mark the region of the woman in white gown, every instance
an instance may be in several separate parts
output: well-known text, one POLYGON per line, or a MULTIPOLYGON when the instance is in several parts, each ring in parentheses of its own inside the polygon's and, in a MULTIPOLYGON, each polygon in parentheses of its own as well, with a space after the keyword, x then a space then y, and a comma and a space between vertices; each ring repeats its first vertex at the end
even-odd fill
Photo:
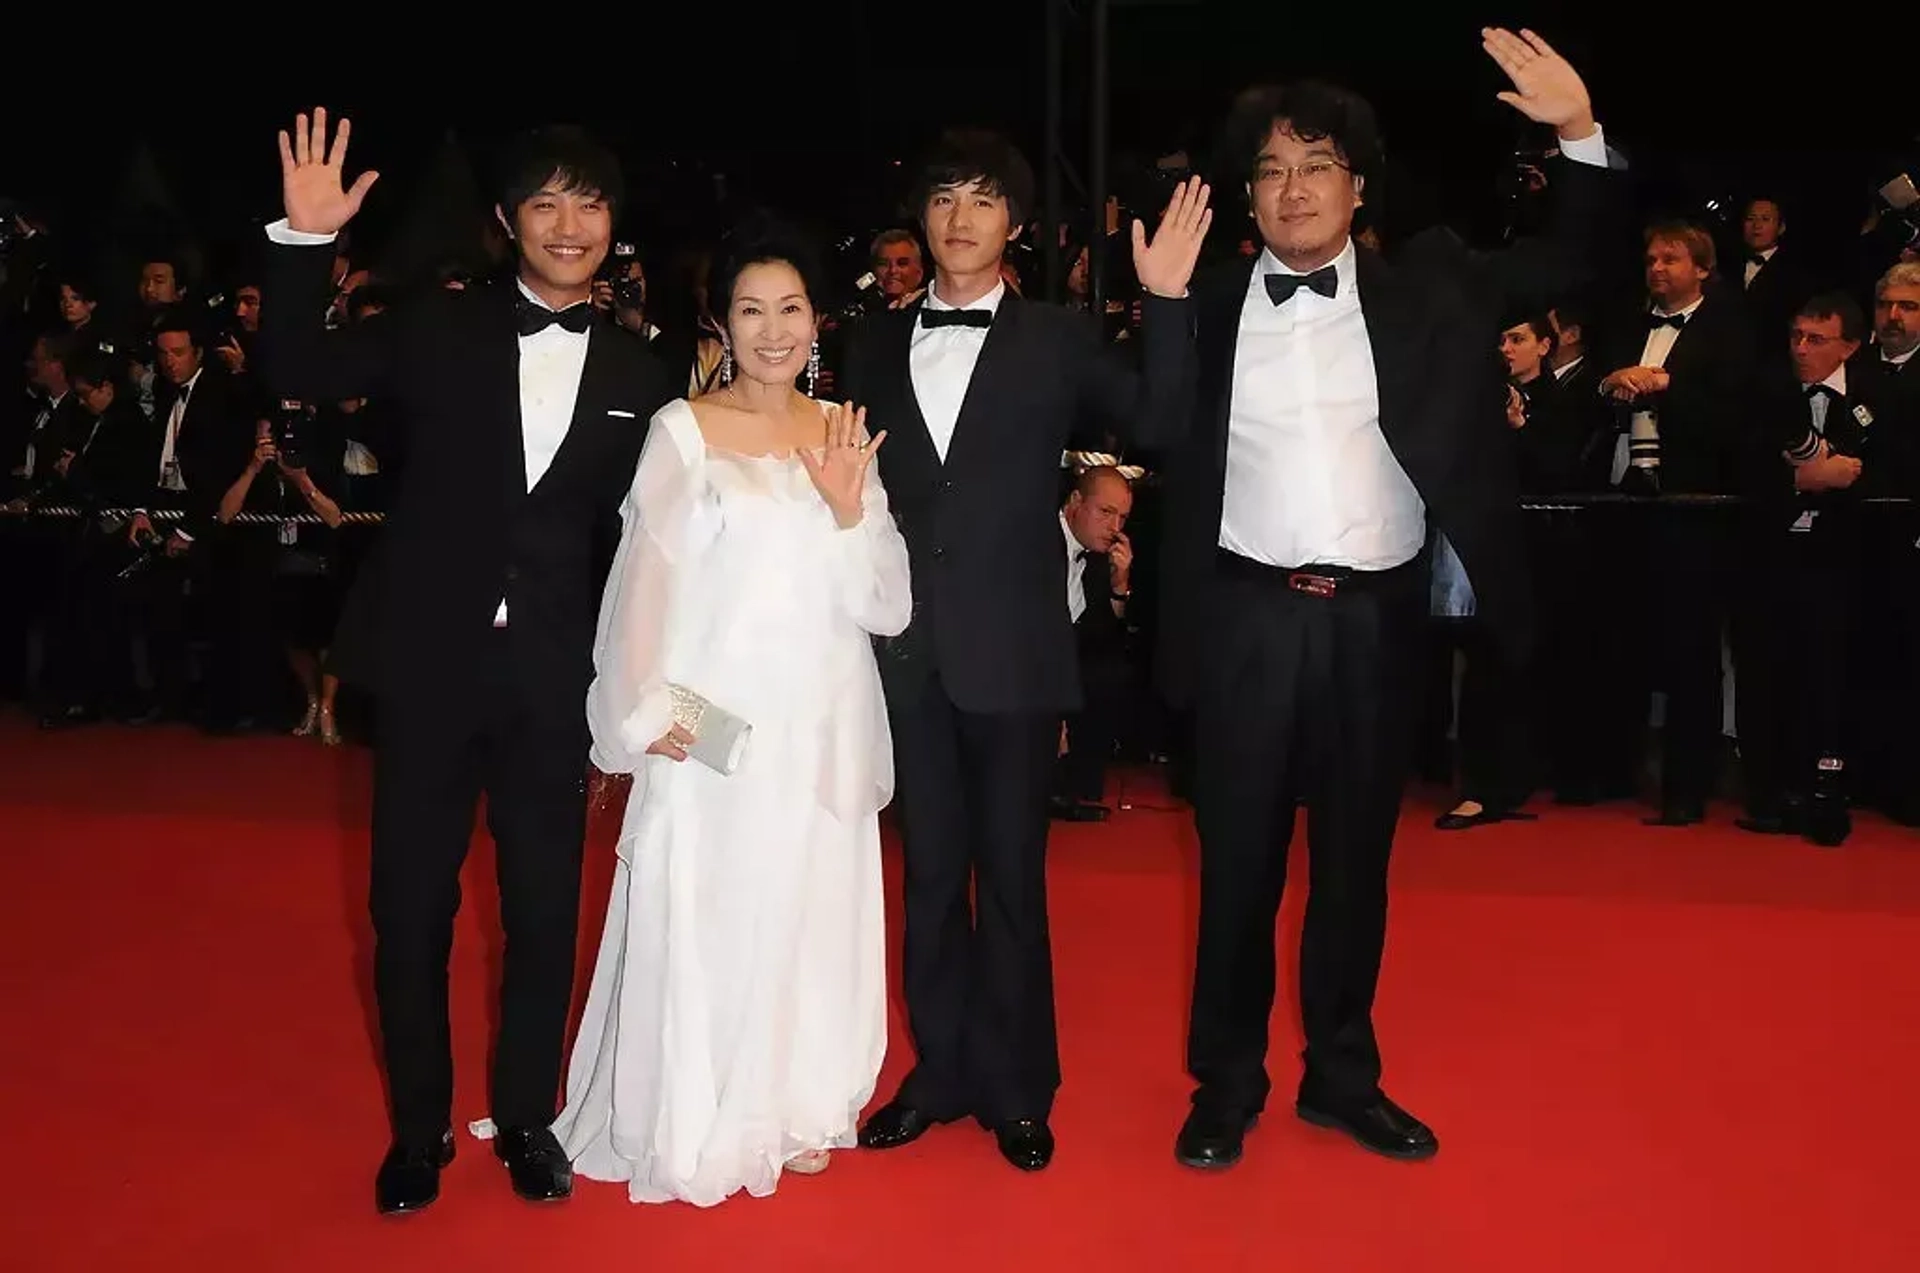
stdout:
POLYGON ((602 606, 588 709, 597 768, 634 775, 602 941, 555 1131, 582 1176, 626 1183, 632 1201, 716 1204, 741 1189, 765 1197, 785 1171, 820 1171, 830 1150, 855 1144, 856 1117, 871 1096, 887 1042, 879 813, 893 794, 892 745, 870 636, 902 632, 911 612, 907 553, 871 460, 885 435, 868 439, 858 410, 817 404, 794 387, 817 334, 809 256, 792 237, 772 228, 735 241, 715 270, 712 295, 723 303, 731 374, 720 391, 657 413, 623 513, 625 529, 602 606), (744 753, 730 775, 686 757, 695 736, 674 720, 689 691, 751 727, 744 753))

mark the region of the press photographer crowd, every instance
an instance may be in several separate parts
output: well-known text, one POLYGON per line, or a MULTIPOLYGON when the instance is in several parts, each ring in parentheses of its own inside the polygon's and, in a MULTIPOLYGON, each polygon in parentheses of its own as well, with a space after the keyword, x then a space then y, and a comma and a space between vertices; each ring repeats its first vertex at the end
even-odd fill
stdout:
MULTIPOLYGON (((1784 199, 1766 190, 1691 217, 1620 215, 1606 266, 1573 290, 1538 291, 1484 333, 1508 374, 1501 457, 1454 456, 1452 463, 1515 465, 1525 506, 1537 640, 1524 663, 1490 637, 1450 544, 1434 535, 1422 559, 1432 568, 1431 658, 1423 682, 1418 776, 1453 788, 1443 830, 1550 815, 1549 805, 1646 800, 1651 825, 1698 824, 1712 798, 1738 800, 1744 829, 1841 845, 1859 807, 1920 826, 1920 373, 1908 369, 1920 339, 1920 212, 1907 174, 1873 192, 1857 237, 1802 236, 1784 199)), ((30 202, 8 202, 0 260, 5 348, 23 376, 0 410, 0 695, 49 730, 180 721, 219 733, 288 731, 333 747, 379 726, 328 669, 334 626, 357 572, 379 545, 385 495, 435 466, 379 398, 295 402, 260 382, 255 353, 262 309, 276 305, 254 251, 216 260, 175 228, 167 241, 78 242, 30 202)), ((1186 791, 1186 720, 1161 706, 1154 685, 1162 456, 1091 435, 1063 457, 1060 514, 1087 707, 1068 720, 1053 809, 1061 820, 1102 821, 1116 802, 1116 766, 1165 761, 1176 796, 1186 791)), ((717 388, 728 358, 705 284, 714 243, 659 244, 617 241, 595 287, 595 319, 655 348, 691 397, 717 388)), ((814 397, 834 398, 846 331, 872 312, 918 304, 930 279, 922 226, 907 218, 843 239, 839 295, 802 380, 814 397)), ((427 282, 390 276, 377 253, 342 235, 335 249, 327 326, 349 329, 416 300, 417 289, 512 287, 505 241, 440 262, 427 282)), ((1138 337, 1139 310, 1126 242, 1134 198, 1110 201, 1107 242, 1087 244, 1085 214, 1055 227, 1063 304, 1088 310, 1095 253, 1104 253, 1103 338, 1124 345, 1138 337)), ((1360 209, 1359 252, 1409 260, 1472 252, 1452 231, 1397 223, 1391 189, 1360 209)), ((1514 205, 1508 236, 1547 234, 1556 190, 1546 150, 1488 188, 1514 205)), ((1037 298, 1047 289, 1036 217, 1002 270, 1011 291, 1037 298)), ((1207 251, 1223 258, 1259 252, 1252 221, 1223 206, 1207 251)), ((1185 157, 1128 177, 1158 199, 1185 157)), ((1243 198, 1238 178, 1216 180, 1216 206, 1243 198)))

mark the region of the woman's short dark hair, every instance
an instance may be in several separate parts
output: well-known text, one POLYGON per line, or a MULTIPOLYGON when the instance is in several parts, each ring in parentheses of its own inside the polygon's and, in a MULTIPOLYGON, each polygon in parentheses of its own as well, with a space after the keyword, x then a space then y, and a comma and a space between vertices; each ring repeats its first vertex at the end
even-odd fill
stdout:
POLYGON ((757 212, 742 218, 720 243, 708 277, 709 304, 715 317, 725 321, 739 276, 752 265, 782 262, 792 267, 800 277, 811 306, 818 312, 827 304, 825 277, 817 247, 805 232, 771 213, 757 212))
POLYGON ((1384 163, 1384 152, 1373 107, 1361 96, 1338 86, 1314 79, 1283 84, 1260 86, 1244 91, 1237 99, 1223 130, 1217 166, 1223 180, 1251 181, 1260 156, 1277 125, 1281 125, 1305 142, 1329 142, 1354 176, 1371 178, 1384 163))
POLYGON ((617 214, 626 194, 619 160, 584 131, 573 126, 553 126, 521 134, 510 141, 501 153, 498 176, 499 204, 510 220, 519 207, 551 184, 562 192, 600 197, 617 214))
POLYGON ((918 222, 929 200, 937 190, 977 183, 986 192, 1006 198, 1011 225, 1023 225, 1035 207, 1035 184, 1034 172, 1024 155, 1009 140, 991 131, 964 129, 946 132, 921 161, 907 212, 918 222))

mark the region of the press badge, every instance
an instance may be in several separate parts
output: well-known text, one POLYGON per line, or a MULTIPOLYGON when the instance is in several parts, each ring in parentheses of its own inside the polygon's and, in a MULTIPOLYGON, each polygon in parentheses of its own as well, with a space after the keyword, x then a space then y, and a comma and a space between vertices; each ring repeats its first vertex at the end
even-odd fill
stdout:
POLYGON ((1867 405, 1863 403, 1854 406, 1851 412, 1858 423, 1863 429, 1869 427, 1873 421, 1873 416, 1867 405))

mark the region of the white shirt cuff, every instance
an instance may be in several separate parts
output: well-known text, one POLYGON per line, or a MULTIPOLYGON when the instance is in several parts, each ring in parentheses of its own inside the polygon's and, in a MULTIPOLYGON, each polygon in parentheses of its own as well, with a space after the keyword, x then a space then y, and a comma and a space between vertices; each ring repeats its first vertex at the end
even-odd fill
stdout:
POLYGON ((1597 122, 1594 131, 1587 137, 1575 140, 1560 139, 1558 143, 1560 153, 1569 160, 1587 165, 1605 168, 1610 165, 1603 130, 1597 122))
POLYGON ((312 246, 332 243, 337 237, 336 233, 319 234, 295 230, 291 228, 287 219, 283 218, 265 227, 266 236, 274 243, 292 246, 312 246))
POLYGON ((194 542, 193 537, 185 531, 175 527, 171 532, 172 535, 177 537, 184 542, 190 543, 194 542))

